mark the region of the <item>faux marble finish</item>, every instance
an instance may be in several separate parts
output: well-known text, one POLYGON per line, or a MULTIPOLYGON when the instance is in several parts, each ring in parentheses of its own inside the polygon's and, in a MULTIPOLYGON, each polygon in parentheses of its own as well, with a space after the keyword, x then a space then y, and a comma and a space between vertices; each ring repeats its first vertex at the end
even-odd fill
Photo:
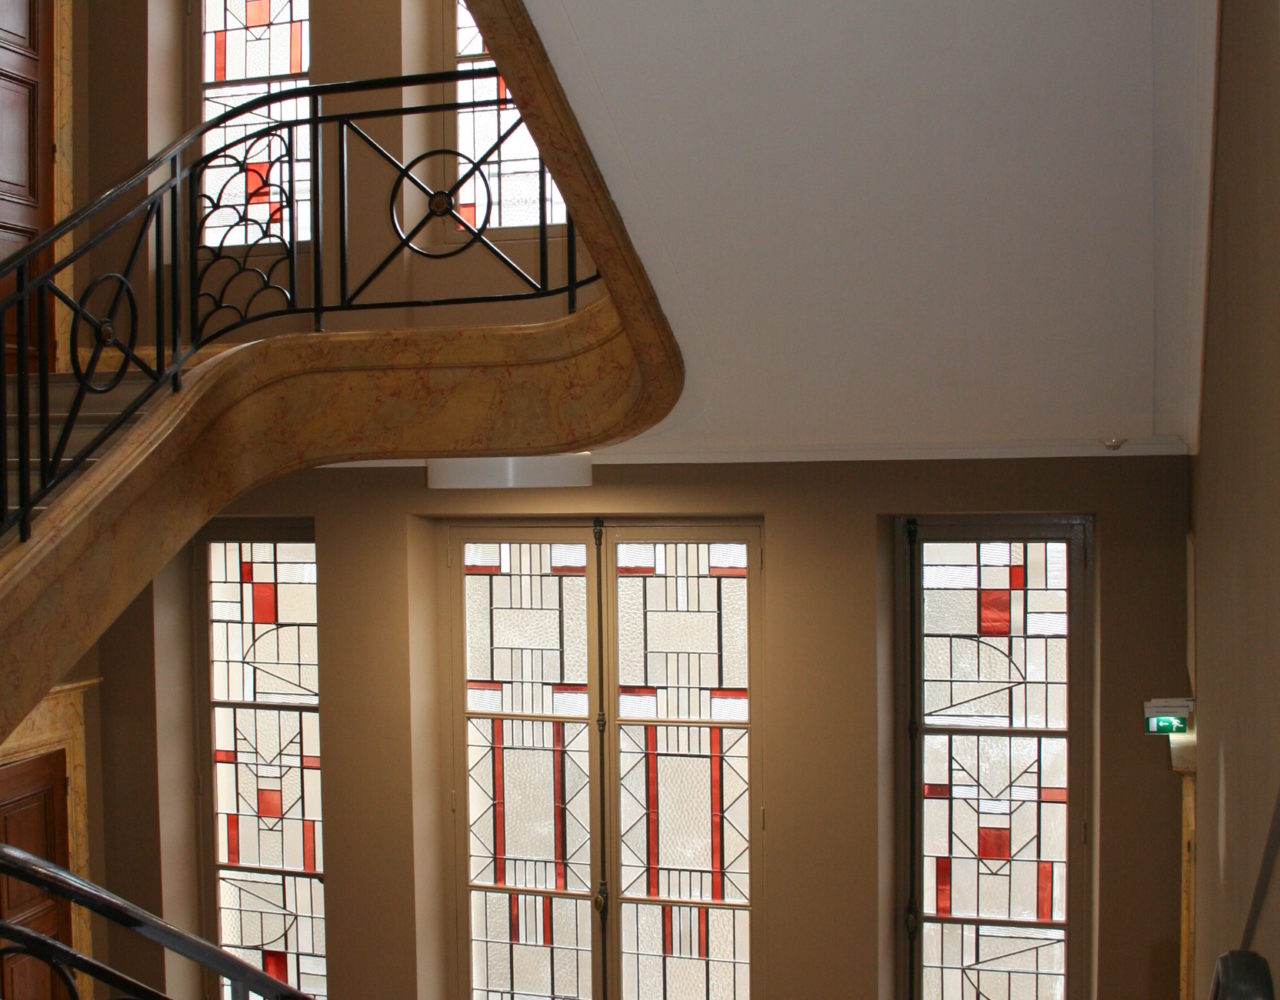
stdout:
MULTIPOLYGON (((73 109, 72 0, 49 0, 54 3, 53 14, 54 29, 53 138, 55 149, 53 169, 54 220, 59 221, 70 215, 74 207, 72 154, 73 148, 73 109)), ((65 310, 58 310, 55 333, 56 342, 55 363, 59 371, 70 371, 70 340, 71 314, 65 310)), ((74 284, 73 264, 60 274, 56 284, 71 295, 74 284)), ((68 236, 55 245, 55 257, 62 260, 73 248, 73 240, 68 236)))
MULTIPOLYGON (((68 838, 69 868, 74 874, 89 878, 89 841, 83 698, 84 690, 96 684, 96 680, 55 687, 0 745, 0 766, 63 750, 66 754, 68 784, 68 838)), ((86 910, 72 906, 72 945, 81 954, 93 954, 90 916, 86 910)), ((82 973, 78 978, 82 995, 91 996, 91 983, 82 973)))
POLYGON ((586 310, 555 322, 525 327, 282 336, 229 350, 190 372, 180 393, 167 397, 35 522, 32 539, 0 551, 0 737, 9 733, 203 523, 233 499, 278 475, 320 464, 357 459, 476 455, 518 455, 584 450, 640 430, 651 398, 634 340, 607 298, 586 310))
MULTIPOLYGON (((205 520, 241 494, 276 476, 313 465, 346 460, 443 456, 543 454, 579 450, 617 441, 649 428, 668 413, 680 394, 685 372, 678 347, 526 11, 519 0, 472 0, 471 4, 608 288, 609 296, 568 319, 525 327, 288 336, 239 347, 204 363, 187 377, 184 390, 156 408, 97 466, 69 488, 36 523, 31 541, 0 550, 0 739, 10 732, 205 520)), ((59 135, 69 139, 70 73, 60 77, 59 135)), ((60 38, 70 39, 69 0, 58 0, 60 38)))
POLYGON ((643 388, 635 410, 635 422, 647 429, 665 416, 674 405, 684 384, 683 360, 651 284, 535 28, 522 0, 468 0, 469 7, 571 212, 575 224, 601 274, 634 347, 643 388))

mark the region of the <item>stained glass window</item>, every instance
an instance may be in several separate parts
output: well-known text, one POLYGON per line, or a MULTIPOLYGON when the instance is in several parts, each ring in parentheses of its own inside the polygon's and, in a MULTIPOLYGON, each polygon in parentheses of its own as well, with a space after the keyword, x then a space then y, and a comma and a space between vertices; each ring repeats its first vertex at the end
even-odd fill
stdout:
POLYGON ((306 84, 310 61, 309 0, 204 0, 203 61, 203 117, 206 122, 252 99, 269 94, 281 94, 280 99, 207 132, 203 150, 209 159, 203 171, 198 213, 204 246, 219 247, 290 241, 296 223, 298 239, 310 239, 311 216, 309 128, 276 128, 277 123, 294 121, 306 115, 305 103, 285 96, 289 90, 306 84))
MULTIPOLYGON (((541 220, 540 203, 544 206, 547 224, 565 224, 567 214, 563 198, 548 174, 545 178, 540 154, 503 80, 499 78, 458 82, 457 98, 460 103, 493 102, 490 106, 459 110, 457 118, 459 177, 463 181, 457 197, 458 215, 474 228, 493 227, 538 226, 541 220)), ((482 68, 494 65, 485 43, 464 1, 456 0, 456 61, 459 69, 482 68)))
POLYGON ((589 698, 586 544, 498 542, 464 545, 465 662, 472 997, 476 1000, 551 1000, 592 997, 591 828, 591 728, 587 723, 589 698))
POLYGON ((315 550, 312 543, 217 542, 209 545, 209 588, 214 807, 220 943, 233 953, 313 997, 326 997, 323 841, 315 550))
POLYGON ((618 779, 622 934, 622 987, 624 1000, 690 1000, 712 996, 739 999, 749 996, 750 799, 747 546, 739 543, 623 542, 616 546, 618 711, 620 719, 618 779))
POLYGON ((1069 652, 1070 549, 1068 540, 930 541, 919 543, 919 713, 917 809, 920 847, 916 883, 920 916, 918 996, 934 1000, 966 1000, 982 996, 1059 1000, 1067 995, 1069 816, 1069 652))
POLYGON ((589 997, 602 964, 624 1000, 745 1000, 750 996, 751 754, 748 642, 748 546, 737 542, 618 541, 611 536, 594 545, 576 542, 463 541, 460 592, 464 624, 458 673, 465 710, 466 850, 472 1000, 542 1000, 589 997), (614 566, 616 628, 606 627, 591 565, 614 566), (603 923, 591 903, 603 885, 609 901, 603 923), (606 809, 593 768, 601 768, 612 792, 606 809), (611 655, 598 644, 604 632, 617 636, 611 655), (593 837, 607 840, 593 854, 593 837), (599 953, 605 940, 617 951, 599 953))

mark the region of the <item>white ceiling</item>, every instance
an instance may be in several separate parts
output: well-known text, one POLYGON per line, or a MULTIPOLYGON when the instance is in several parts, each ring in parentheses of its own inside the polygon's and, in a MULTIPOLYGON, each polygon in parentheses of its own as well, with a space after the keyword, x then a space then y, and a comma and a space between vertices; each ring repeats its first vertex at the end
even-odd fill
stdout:
POLYGON ((707 0, 695 4, 628 0, 526 0, 532 15, 681 345, 688 371, 684 395, 670 416, 651 432, 597 455, 599 461, 780 459, 1073 454, 1101 453, 1100 438, 1127 438, 1123 453, 1195 450, 1198 417, 1217 9, 1212 0, 707 0))

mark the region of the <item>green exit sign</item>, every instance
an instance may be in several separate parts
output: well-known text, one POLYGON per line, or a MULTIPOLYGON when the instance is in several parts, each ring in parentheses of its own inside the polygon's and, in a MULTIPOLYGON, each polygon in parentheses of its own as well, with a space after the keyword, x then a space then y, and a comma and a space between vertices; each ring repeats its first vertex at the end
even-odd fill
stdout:
POLYGON ((1188 720, 1186 716, 1163 715, 1147 717, 1147 733, 1152 734, 1176 734, 1188 732, 1188 720))

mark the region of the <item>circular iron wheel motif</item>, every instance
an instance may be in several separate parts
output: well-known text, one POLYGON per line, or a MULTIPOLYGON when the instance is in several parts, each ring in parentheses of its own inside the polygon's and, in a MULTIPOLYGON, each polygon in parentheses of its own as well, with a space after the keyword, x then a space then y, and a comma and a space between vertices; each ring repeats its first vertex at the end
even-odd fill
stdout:
POLYGON ((99 277, 89 284, 79 300, 80 308, 72 324, 70 338, 72 370, 79 384, 90 393, 105 394, 120 384, 130 365, 138 334, 138 311, 132 286, 124 276, 118 273, 109 273, 99 277), (95 379, 104 353, 111 347, 119 354, 118 369, 101 379, 95 379), (90 356, 87 365, 81 362, 82 335, 87 342, 83 346, 89 348, 90 356), (127 321, 121 316, 122 306, 127 316, 127 321))
MULTIPOLYGON (((482 238, 489 225, 492 211, 492 200, 489 182, 484 172, 475 161, 455 150, 435 149, 421 154, 401 167, 389 199, 389 213, 392 224, 398 236, 410 250, 424 257, 442 259, 462 253, 482 238), (476 221, 472 223, 460 216, 455 198, 459 184, 450 189, 433 190, 419 175, 418 169, 435 160, 443 161, 438 175, 445 176, 450 164, 455 164, 461 177, 470 172, 476 199, 476 221), (408 233, 416 229, 419 236, 436 220, 446 225, 453 225, 469 236, 467 240, 446 250, 421 245, 408 238, 408 233), (419 211, 412 227, 406 228, 401 217, 401 195, 408 182, 410 191, 426 198, 426 211, 419 211), (464 224, 471 226, 471 232, 464 228, 464 224)), ((429 170, 423 168, 422 173, 430 174, 429 170)))

